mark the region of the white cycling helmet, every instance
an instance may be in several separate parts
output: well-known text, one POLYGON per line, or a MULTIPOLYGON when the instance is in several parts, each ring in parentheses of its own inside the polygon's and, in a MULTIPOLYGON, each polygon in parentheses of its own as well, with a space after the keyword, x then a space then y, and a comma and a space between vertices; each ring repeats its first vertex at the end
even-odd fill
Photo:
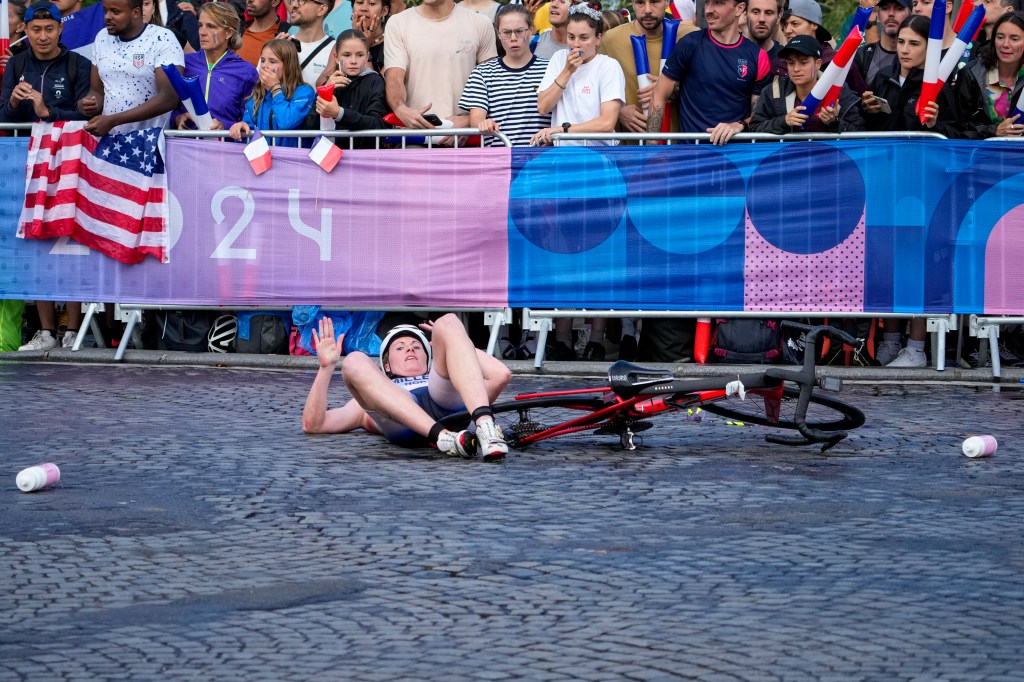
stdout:
POLYGON ((394 340, 403 337, 413 337, 418 339, 422 343, 427 355, 427 367, 428 371, 432 362, 432 351, 431 346, 424 332, 418 327, 414 325, 403 324, 393 327, 385 336, 381 344, 381 348, 379 356, 379 361, 382 371, 387 357, 389 347, 394 340))
POLYGON ((234 351, 234 344, 237 334, 237 318, 232 315, 225 315, 217 318, 211 327, 208 337, 208 351, 218 353, 225 353, 234 351))

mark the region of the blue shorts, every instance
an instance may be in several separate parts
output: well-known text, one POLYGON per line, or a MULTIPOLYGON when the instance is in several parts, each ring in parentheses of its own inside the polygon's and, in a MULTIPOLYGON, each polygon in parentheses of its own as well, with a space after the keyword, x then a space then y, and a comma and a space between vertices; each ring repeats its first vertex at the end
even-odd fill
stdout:
MULTIPOLYGON (((409 392, 413 400, 432 418, 436 421, 455 413, 465 410, 465 405, 449 379, 435 372, 432 367, 429 376, 428 385, 419 387, 409 392)), ((426 437, 378 412, 368 412, 378 430, 390 443, 404 447, 424 447, 430 445, 426 437)))

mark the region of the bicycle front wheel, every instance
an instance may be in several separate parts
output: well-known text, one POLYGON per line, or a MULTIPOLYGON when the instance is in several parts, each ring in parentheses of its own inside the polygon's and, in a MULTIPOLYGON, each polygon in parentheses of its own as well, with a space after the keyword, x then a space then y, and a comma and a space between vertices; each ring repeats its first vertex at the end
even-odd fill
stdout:
MULTIPOLYGON (((768 399, 759 394, 749 395, 745 401, 734 399, 711 402, 701 405, 705 411, 736 421, 764 426, 788 429, 798 429, 795 419, 799 390, 788 385, 784 389, 777 420, 773 420, 766 409, 765 401, 768 399)), ((864 414, 859 409, 837 399, 812 393, 806 416, 806 423, 809 428, 826 431, 844 431, 858 428, 865 423, 864 414)))
MULTIPOLYGON (((499 402, 492 405, 495 422, 502 428, 506 440, 511 447, 522 448, 532 443, 561 435, 591 432, 609 423, 609 417, 594 416, 595 412, 608 406, 603 400, 568 396, 553 396, 499 402), (574 420, 579 423, 570 425, 574 420)), ((439 420, 444 427, 453 430, 465 429, 470 424, 469 412, 460 412, 439 420)))

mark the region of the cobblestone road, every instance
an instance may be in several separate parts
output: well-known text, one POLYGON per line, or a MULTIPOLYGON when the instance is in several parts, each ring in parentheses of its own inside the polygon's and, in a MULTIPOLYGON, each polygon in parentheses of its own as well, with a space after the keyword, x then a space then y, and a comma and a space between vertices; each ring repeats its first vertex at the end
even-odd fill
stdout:
MULTIPOLYGON (((576 439, 513 453, 503 465, 409 458, 370 435, 307 437, 299 429, 299 412, 312 375, 300 372, 50 365, 0 365, 0 545, 0 679, 405 679, 1020 680, 1024 666, 1024 450, 1021 446, 1024 392, 948 385, 847 385, 846 397, 864 408, 869 422, 825 458, 811 448, 791 449, 762 442, 763 430, 669 420, 645 434, 646 446, 632 454, 602 440, 576 439), (38 461, 56 461, 64 476, 56 488, 28 495, 14 488, 15 472, 38 461), (991 460, 967 460, 958 449, 967 432, 996 434, 1001 448, 991 460)), ((555 387, 565 381, 515 378, 512 389, 555 387)), ((331 390, 334 403, 346 397, 339 380, 331 390)))

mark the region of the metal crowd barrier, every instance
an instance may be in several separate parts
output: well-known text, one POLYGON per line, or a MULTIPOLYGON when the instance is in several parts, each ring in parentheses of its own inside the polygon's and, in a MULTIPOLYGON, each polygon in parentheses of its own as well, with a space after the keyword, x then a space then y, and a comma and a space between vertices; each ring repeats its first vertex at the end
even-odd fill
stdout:
MULTIPOLYGON (((522 315, 524 329, 538 332, 538 347, 534 367, 542 367, 547 336, 553 327, 552 320, 557 317, 652 318, 759 318, 767 316, 762 312, 724 311, 654 311, 632 310, 548 309, 541 310, 525 308, 522 315)), ((452 137, 454 147, 459 148, 459 138, 481 135, 480 147, 485 136, 474 128, 453 129, 400 129, 353 131, 326 131, 306 130, 261 132, 267 138, 289 137, 312 138, 319 136, 350 138, 349 147, 353 148, 355 138, 373 138, 377 150, 386 138, 399 138, 403 150, 409 138, 425 137, 425 148, 433 148, 435 139, 452 137)), ((790 317, 900 318, 926 317, 928 331, 932 333, 932 347, 936 371, 945 369, 946 333, 958 326, 958 315, 911 315, 892 313, 870 313, 789 311, 780 315, 790 317)), ((830 133, 794 133, 781 136, 764 133, 738 133, 729 143, 777 143, 845 139, 947 139, 941 134, 923 131, 883 133, 868 132, 830 133)), ((127 324, 114 359, 122 360, 129 338, 139 343, 137 329, 143 310, 279 310, 280 306, 254 307, 116 304, 116 316, 127 324)), ((710 144, 710 135, 689 133, 560 133, 552 136, 553 142, 598 140, 633 141, 642 145, 649 142, 710 144)), ((988 339, 992 357, 993 377, 999 377, 1001 372, 998 347, 999 325, 1024 324, 1024 317, 971 315, 969 325, 970 335, 988 339)), ((511 309, 458 308, 455 312, 483 312, 490 333, 487 351, 493 355, 496 351, 500 327, 511 320, 511 309)), ((104 310, 103 303, 82 303, 84 315, 82 329, 74 344, 73 351, 80 348, 85 329, 91 328, 98 343, 103 343, 93 315, 104 310)), ((226 138, 227 131, 192 131, 168 130, 164 133, 171 138, 226 138)), ((14 136, 31 131, 31 124, 0 123, 0 131, 10 131, 14 136)), ((387 307, 389 311, 425 311, 423 307, 387 307)), ((504 146, 512 146, 507 136, 499 132, 490 135, 499 138, 504 146)), ((992 138, 993 142, 1020 141, 1019 138, 992 138)), ((385 310, 385 308, 355 308, 345 310, 385 310)))

